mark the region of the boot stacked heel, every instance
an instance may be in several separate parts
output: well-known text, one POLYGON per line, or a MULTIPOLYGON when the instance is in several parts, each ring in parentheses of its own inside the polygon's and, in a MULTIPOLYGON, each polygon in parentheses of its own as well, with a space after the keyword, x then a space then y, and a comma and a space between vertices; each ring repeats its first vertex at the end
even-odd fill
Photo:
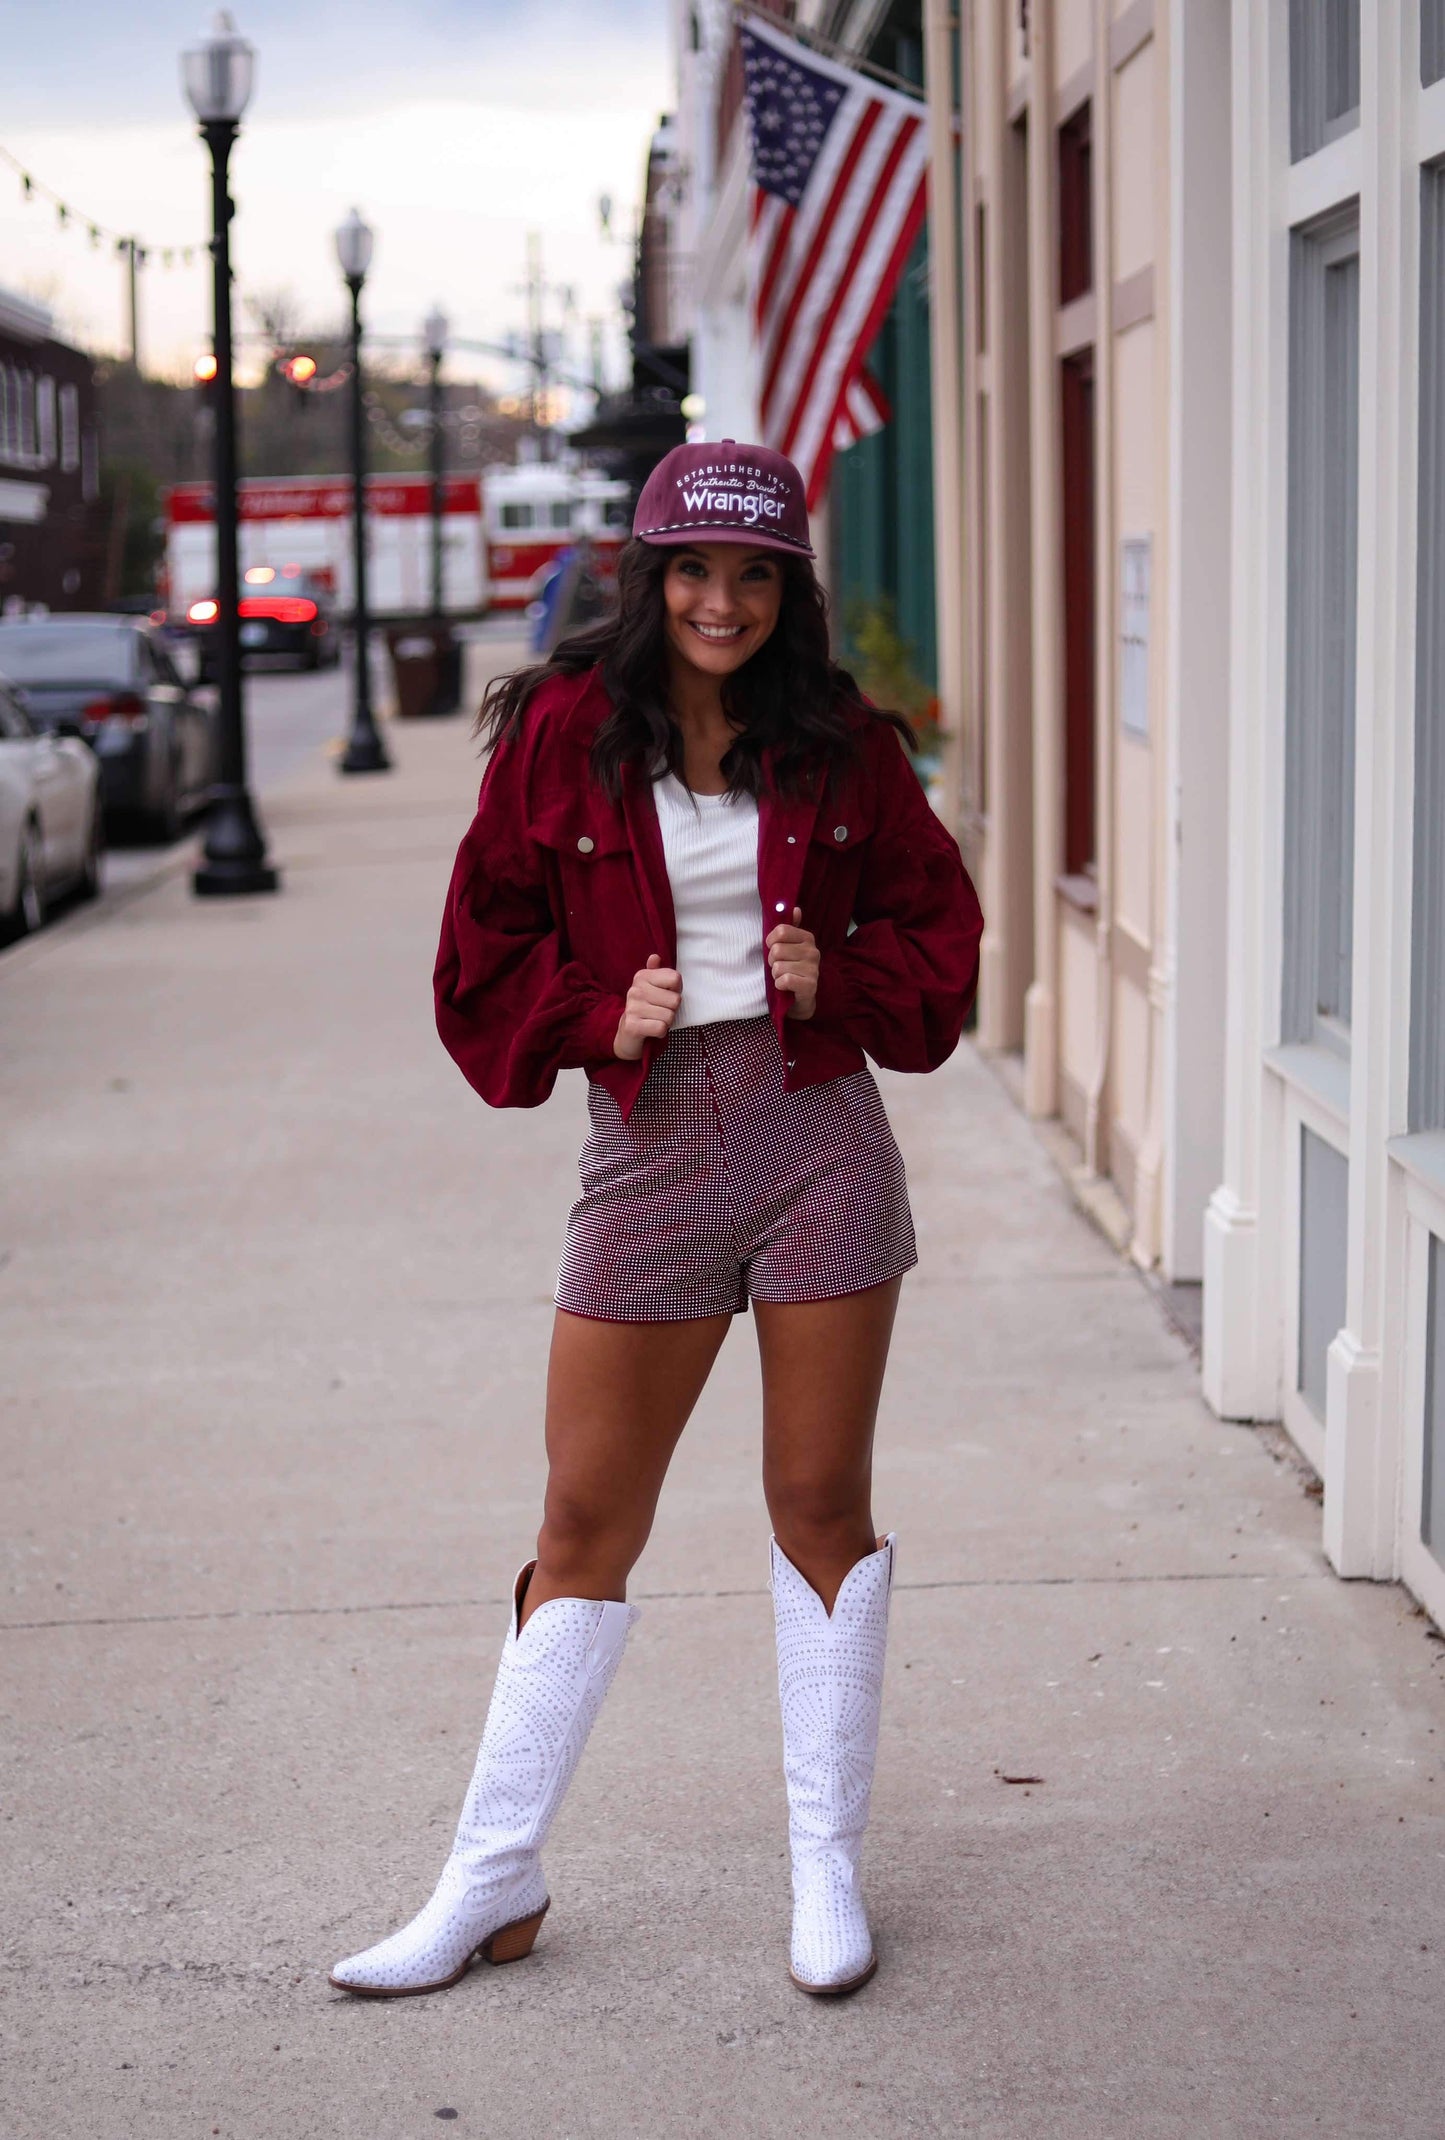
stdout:
POLYGON ((524 1959, 531 1953, 549 1905, 544 1903, 543 1908, 532 1915, 503 1928, 484 1941, 479 1951, 482 1959, 495 1966, 524 1959))

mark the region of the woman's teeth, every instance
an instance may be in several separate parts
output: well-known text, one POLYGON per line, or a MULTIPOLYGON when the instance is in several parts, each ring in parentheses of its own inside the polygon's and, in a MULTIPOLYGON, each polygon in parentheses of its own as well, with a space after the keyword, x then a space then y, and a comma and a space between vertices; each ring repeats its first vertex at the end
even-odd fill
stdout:
POLYGON ((693 630, 706 639, 721 642, 733 640, 743 635, 746 626, 730 627, 709 626, 690 620, 693 630))

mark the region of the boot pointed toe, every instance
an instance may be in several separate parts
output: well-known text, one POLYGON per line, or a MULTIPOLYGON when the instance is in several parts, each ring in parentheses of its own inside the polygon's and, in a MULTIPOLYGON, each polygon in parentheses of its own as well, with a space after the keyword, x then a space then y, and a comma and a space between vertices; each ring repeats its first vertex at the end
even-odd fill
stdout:
POLYGON ((450 1856, 431 1899, 417 1916, 385 1940, 337 1963, 328 1980, 338 1989, 369 1997, 399 1997, 442 1990, 459 1981, 478 1957, 497 1965, 529 1955, 549 1903, 538 1854, 617 1668, 635 1609, 619 1603, 566 1598, 547 1601, 518 1629, 519 1607, 530 1570, 524 1570, 515 1585, 513 1612, 477 1761, 450 1856))
POLYGON ((867 1914, 857 1888, 855 1868, 843 1851, 826 1851, 801 1868, 796 1881, 790 1960, 791 1979, 800 1989, 818 1995, 831 1995, 859 1988, 875 1973, 876 1960, 867 1914))

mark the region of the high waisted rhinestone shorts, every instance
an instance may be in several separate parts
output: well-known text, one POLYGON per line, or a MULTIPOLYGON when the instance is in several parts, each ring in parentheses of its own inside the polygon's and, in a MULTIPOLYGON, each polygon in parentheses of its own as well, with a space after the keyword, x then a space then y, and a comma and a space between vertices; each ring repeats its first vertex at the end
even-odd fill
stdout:
POLYGON ((681 1029, 657 1056, 628 1121, 604 1086, 589 1085, 590 1133, 579 1159, 583 1194, 570 1213, 556 1296, 557 1306, 579 1317, 616 1321, 675 1321, 745 1310, 749 1299, 796 1304, 844 1296, 898 1277, 918 1261, 904 1169, 875 1082, 867 1070, 787 1093, 775 1028, 763 1017, 681 1029))

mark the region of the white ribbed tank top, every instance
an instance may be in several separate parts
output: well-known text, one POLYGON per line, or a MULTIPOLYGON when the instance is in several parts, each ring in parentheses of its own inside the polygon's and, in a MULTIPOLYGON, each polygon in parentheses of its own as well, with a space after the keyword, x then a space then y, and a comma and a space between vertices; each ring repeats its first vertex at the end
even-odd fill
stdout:
POLYGON ((654 792, 677 925, 677 968, 682 978, 682 997, 673 1029, 764 1015, 767 1009, 763 919, 758 883, 758 805, 750 795, 694 795, 670 772, 654 782, 654 792))

